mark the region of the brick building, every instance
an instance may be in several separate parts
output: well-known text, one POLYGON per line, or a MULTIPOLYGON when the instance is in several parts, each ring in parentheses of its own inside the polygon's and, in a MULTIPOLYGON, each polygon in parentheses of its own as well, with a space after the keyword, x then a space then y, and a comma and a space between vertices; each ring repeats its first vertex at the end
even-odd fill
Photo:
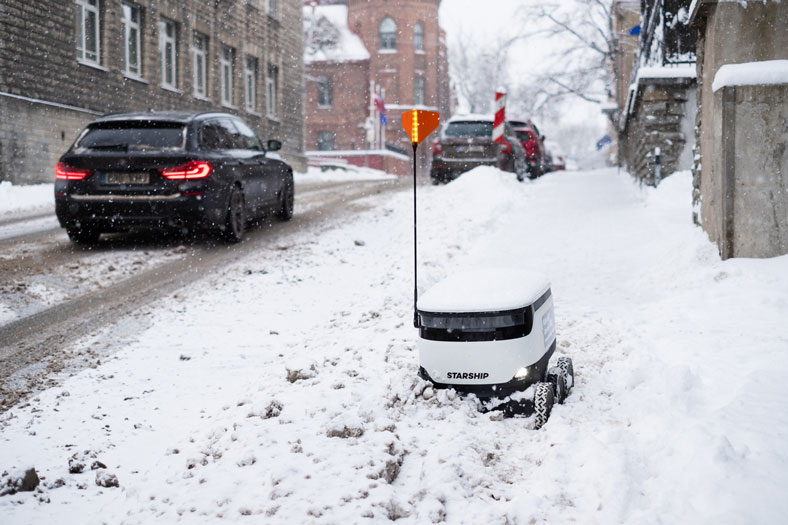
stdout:
MULTIPOLYGON (((306 0, 304 4, 306 97, 305 102, 306 129, 305 138, 307 156, 314 158, 341 158, 353 164, 367 165, 402 174, 409 173, 408 158, 410 144, 398 121, 402 112, 413 107, 438 111, 445 121, 451 114, 451 102, 445 34, 438 24, 438 10, 441 0, 324 0, 320 2, 306 0), (371 94, 375 88, 382 94, 385 102, 388 124, 382 131, 372 125, 378 121, 371 94)), ((429 148, 420 148, 420 164, 426 166, 429 160, 429 148)))
POLYGON ((302 12, 300 0, 135 0, 2 0, 0 14, 0 180, 26 183, 52 180, 52 169, 58 157, 68 148, 80 129, 96 116, 107 112, 174 109, 189 110, 224 110, 239 115, 253 127, 263 140, 274 137, 283 141, 282 155, 297 168, 304 166, 303 145, 303 65, 302 12))

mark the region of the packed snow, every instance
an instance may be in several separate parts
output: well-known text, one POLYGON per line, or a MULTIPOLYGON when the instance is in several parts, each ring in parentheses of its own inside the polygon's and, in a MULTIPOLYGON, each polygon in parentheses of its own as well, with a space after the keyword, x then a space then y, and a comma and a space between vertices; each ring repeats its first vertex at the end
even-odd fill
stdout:
POLYGON ((138 333, 109 326, 102 334, 88 335, 77 345, 88 352, 111 346, 114 354, 0 416, 0 463, 9 487, 20 485, 32 466, 42 479, 38 490, 0 496, 0 514, 6 523, 200 523, 245 521, 272 523, 363 523, 399 519, 404 523, 780 523, 788 511, 784 488, 788 482, 788 414, 783 408, 788 370, 788 258, 720 260, 716 248, 691 221, 691 175, 686 171, 665 179, 658 190, 637 188, 630 176, 612 169, 554 173, 525 184, 494 168, 477 168, 447 185, 419 189, 421 291, 454 271, 502 266, 540 268, 552 281, 559 354, 574 358, 577 385, 565 405, 556 406, 546 426, 533 431, 533 420, 480 412, 474 399, 434 389, 417 377, 416 331, 412 326, 412 211, 409 191, 369 197, 371 209, 322 225, 225 267, 139 313, 150 321, 138 333))
POLYGON ((54 213, 54 184, 50 183, 30 185, 15 185, 8 181, 0 181, 0 221, 12 217, 15 213, 24 212, 30 214, 39 211, 44 211, 51 209, 54 213))
POLYGON ((764 61, 722 65, 716 72, 711 90, 716 91, 727 86, 775 85, 779 84, 788 84, 788 60, 771 60, 764 61))

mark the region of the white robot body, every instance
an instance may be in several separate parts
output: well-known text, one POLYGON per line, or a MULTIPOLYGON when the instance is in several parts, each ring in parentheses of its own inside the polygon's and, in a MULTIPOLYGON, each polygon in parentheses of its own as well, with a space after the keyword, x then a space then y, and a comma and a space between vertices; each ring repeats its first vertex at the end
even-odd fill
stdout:
POLYGON ((549 281, 543 275, 512 269, 487 269, 457 273, 436 284, 418 301, 420 375, 440 388, 449 387, 483 397, 502 397, 545 380, 549 360, 555 349, 556 344, 553 302, 549 281))

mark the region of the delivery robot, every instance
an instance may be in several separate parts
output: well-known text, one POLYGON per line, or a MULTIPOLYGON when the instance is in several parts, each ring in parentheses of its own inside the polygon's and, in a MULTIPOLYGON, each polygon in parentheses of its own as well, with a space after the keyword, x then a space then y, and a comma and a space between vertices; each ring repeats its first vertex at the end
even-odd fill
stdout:
POLYGON ((546 423, 554 403, 563 403, 575 383, 571 358, 559 357, 552 368, 549 363, 556 347, 553 301, 549 280, 543 275, 518 269, 493 268, 458 272, 439 282, 418 299, 416 324, 419 330, 420 376, 438 388, 453 388, 460 393, 475 394, 481 401, 510 399, 502 405, 506 414, 535 414, 535 429, 546 423))

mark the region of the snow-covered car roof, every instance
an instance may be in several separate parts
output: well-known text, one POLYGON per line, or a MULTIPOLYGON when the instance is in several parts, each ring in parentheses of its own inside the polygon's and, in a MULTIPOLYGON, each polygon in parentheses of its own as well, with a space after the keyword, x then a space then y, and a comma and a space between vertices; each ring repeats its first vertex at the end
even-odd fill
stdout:
POLYGON ((463 114, 452 116, 445 124, 449 124, 453 122, 476 121, 487 121, 491 122, 494 120, 492 115, 484 114, 463 114))

